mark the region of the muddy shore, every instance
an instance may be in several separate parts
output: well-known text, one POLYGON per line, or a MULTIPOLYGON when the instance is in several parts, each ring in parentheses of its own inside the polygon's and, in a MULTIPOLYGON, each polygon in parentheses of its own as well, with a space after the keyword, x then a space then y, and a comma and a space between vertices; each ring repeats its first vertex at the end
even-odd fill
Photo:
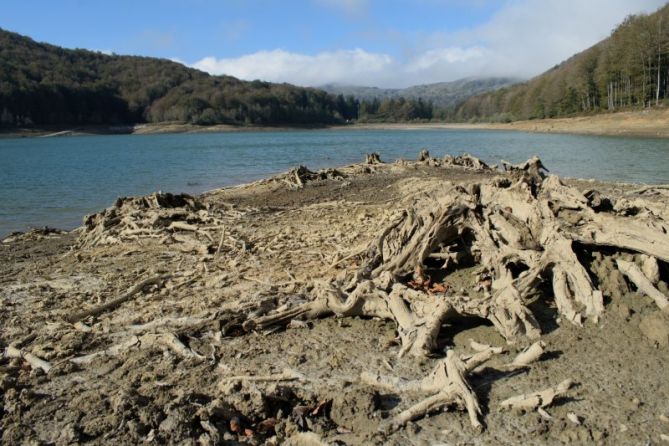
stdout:
POLYGON ((335 126, 260 127, 256 126, 243 127, 228 125, 199 126, 188 124, 173 123, 155 124, 142 124, 131 126, 108 126, 42 129, 27 129, 0 133, 0 137, 49 137, 106 134, 134 134, 209 133, 259 131, 277 131, 322 129, 326 128, 335 130, 350 129, 364 130, 369 129, 398 130, 451 129, 517 131, 535 133, 555 133, 606 136, 620 136, 658 138, 669 138, 669 109, 651 109, 640 111, 627 111, 569 118, 528 120, 508 123, 372 123, 365 123, 335 126))
MULTIPOLYGON (((604 310, 597 322, 586 320, 581 328, 561 318, 549 289, 528 304, 540 326, 545 352, 535 364, 509 372, 504 366, 531 341, 508 342, 488 320, 476 317, 455 319, 442 326, 438 350, 426 357, 398 356, 397 326, 390 320, 360 317, 295 320, 285 327, 263 331, 248 330, 243 322, 252 314, 283 305, 277 295, 309 300, 313 282, 357 272, 374 240, 393 217, 415 201, 448 187, 465 189, 507 178, 506 173, 431 164, 429 159, 421 163, 363 164, 301 177, 295 185, 295 172, 270 180, 212 191, 195 199, 158 196, 133 202, 139 209, 123 215, 117 208, 89 221, 89 228, 66 233, 29 232, 0 242, 0 346, 6 353, 0 361, 0 428, 4 444, 107 444, 111 443, 188 444, 661 444, 669 433, 669 320, 653 301, 605 265, 613 252, 604 249, 592 255, 593 274, 604 293, 604 310), (481 405, 483 429, 473 429, 466 412, 452 405, 390 432, 379 429, 399 412, 420 401, 420 396, 381 390, 360 381, 363 374, 393 375, 408 380, 426 377, 448 350, 470 354, 471 341, 505 349, 468 380, 481 405), (500 410, 500 403, 510 397, 554 386, 566 379, 574 380, 573 387, 542 412, 500 410), (141 208, 152 200, 173 206, 145 219, 141 208), (142 221, 166 219, 160 230, 147 230, 142 221), (111 222, 127 224, 125 232, 110 233, 111 222), (9 346, 20 352, 19 357, 8 357, 9 346), (32 358, 48 361, 50 367, 41 367, 32 358)), ((639 191, 637 186, 571 180, 567 184, 579 192, 595 189, 605 197, 643 200, 661 219, 666 218, 669 196, 664 189, 639 191)), ((444 289, 471 289, 472 267, 468 266, 444 278, 444 289)), ((662 261, 656 286, 666 297, 669 272, 662 261)))

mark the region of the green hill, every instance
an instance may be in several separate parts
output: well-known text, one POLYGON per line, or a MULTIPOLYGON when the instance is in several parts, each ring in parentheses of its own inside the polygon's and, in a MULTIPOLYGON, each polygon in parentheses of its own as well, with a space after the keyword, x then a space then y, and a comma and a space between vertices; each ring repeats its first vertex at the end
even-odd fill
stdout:
POLYGON ((574 56, 544 73, 522 84, 469 98, 462 103, 450 117, 455 120, 507 121, 543 118, 552 118, 623 109, 642 108, 659 105, 669 97, 669 4, 654 13, 630 16, 612 32, 611 36, 592 47, 574 56))
POLYGON ((358 105, 354 100, 331 95, 321 90, 256 81, 248 82, 227 76, 213 76, 168 60, 144 57, 109 55, 80 49, 72 50, 37 42, 27 37, 0 29, 0 127, 77 125, 105 125, 109 124, 175 121, 198 124, 250 124, 263 125, 286 124, 322 124, 337 123, 356 118, 358 105))

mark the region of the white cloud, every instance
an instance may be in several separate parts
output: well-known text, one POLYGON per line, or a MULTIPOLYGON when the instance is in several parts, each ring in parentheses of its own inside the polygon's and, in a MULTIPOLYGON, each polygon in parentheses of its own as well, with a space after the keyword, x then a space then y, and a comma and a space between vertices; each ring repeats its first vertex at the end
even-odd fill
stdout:
MULTIPOLYGON (((651 12, 663 4, 665 0, 635 0, 632 5, 629 0, 509 0, 485 23, 464 31, 434 33, 430 35, 407 36, 403 44, 410 47, 410 51, 397 51, 402 57, 381 53, 369 52, 363 49, 327 51, 309 55, 278 49, 257 52, 235 58, 223 58, 207 57, 193 64, 196 68, 216 74, 227 74, 247 80, 258 79, 312 86, 334 83, 388 87, 396 87, 452 80, 470 76, 511 76, 530 77, 536 75, 576 53, 585 49, 609 35, 610 31, 630 13, 651 12)), ((338 7, 349 14, 359 14, 369 6, 367 0, 315 0, 320 3, 338 7)))
POLYGON ((488 52, 484 47, 477 46, 467 48, 459 47, 453 47, 433 49, 427 51, 417 56, 410 61, 406 68, 410 72, 417 72, 436 69, 445 65, 452 64, 463 63, 485 57, 488 52))
POLYGON ((251 80, 259 79, 276 82, 288 82, 304 85, 319 85, 331 82, 341 82, 345 80, 358 83, 371 83, 378 76, 384 76, 394 63, 392 58, 387 55, 370 53, 360 49, 324 52, 311 56, 277 49, 270 51, 262 51, 236 58, 222 59, 207 57, 193 64, 194 67, 215 74, 228 74, 242 79, 251 80))
POLYGON ((627 0, 510 0, 486 23, 473 29, 457 33, 436 35, 429 39, 430 43, 437 46, 455 42, 460 45, 481 44, 486 48, 489 56, 487 63, 480 67, 473 65, 473 69, 483 69, 491 74, 511 75, 528 77, 541 73, 552 66, 589 47, 608 36, 614 27, 621 22, 629 13, 651 12, 664 4, 665 0, 635 0, 633 3, 627 0))

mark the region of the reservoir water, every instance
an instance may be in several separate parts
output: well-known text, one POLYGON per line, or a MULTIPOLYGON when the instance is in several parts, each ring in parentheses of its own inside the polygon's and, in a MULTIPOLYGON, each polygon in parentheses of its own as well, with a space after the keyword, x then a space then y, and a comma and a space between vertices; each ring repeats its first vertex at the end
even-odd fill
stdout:
POLYGON ((331 130, 235 132, 231 133, 201 134, 80 136, 52 138, 0 138, 0 237, 14 231, 47 225, 71 230, 81 224, 82 216, 108 206, 119 196, 147 194, 158 190, 174 192, 198 193, 215 188, 259 179, 303 164, 313 169, 360 162, 368 152, 378 151, 384 161, 415 158, 420 149, 428 148, 433 156, 469 152, 493 164, 502 159, 520 163, 536 153, 552 172, 564 176, 626 182, 653 183, 669 183, 669 140, 523 133, 519 132, 439 129, 399 130, 335 129, 331 130))

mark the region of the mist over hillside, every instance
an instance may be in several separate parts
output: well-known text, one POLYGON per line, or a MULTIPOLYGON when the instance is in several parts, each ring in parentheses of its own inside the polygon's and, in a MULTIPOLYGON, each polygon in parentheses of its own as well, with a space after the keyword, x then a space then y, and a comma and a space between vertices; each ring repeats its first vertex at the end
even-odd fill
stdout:
POLYGON ((521 82, 523 79, 504 77, 483 77, 479 78, 466 78, 453 81, 419 85, 398 89, 330 84, 323 85, 319 88, 333 94, 341 94, 345 96, 352 96, 359 100, 369 101, 375 99, 379 100, 405 98, 430 102, 438 108, 450 108, 470 97, 481 93, 493 91, 521 82))

